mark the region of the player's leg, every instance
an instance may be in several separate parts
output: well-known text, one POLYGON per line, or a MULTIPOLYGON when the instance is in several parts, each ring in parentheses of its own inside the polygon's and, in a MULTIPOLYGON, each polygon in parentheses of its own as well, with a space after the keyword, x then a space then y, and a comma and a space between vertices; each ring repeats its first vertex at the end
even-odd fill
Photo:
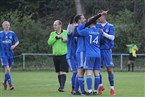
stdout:
POLYGON ((76 66, 75 61, 73 57, 73 55, 71 58, 67 59, 68 64, 72 72, 71 82, 72 86, 71 92, 73 95, 74 91, 75 83, 77 72, 77 64, 76 66))
POLYGON ((130 71, 131 67, 131 62, 133 58, 132 53, 130 53, 128 57, 128 62, 127 67, 128 65, 128 71, 130 71))
POLYGON ((131 64, 132 73, 134 70, 134 61, 132 60, 130 64, 131 64))
POLYGON ((129 59, 128 61, 128 65, 127 63, 128 69, 128 71, 130 71, 130 67, 131 63, 129 59))
POLYGON ((108 78, 110 85, 110 94, 113 95, 117 95, 115 94, 114 83, 114 77, 113 68, 111 67, 107 67, 108 74, 108 78))
POLYGON ((132 56, 131 65, 132 69, 132 73, 134 70, 134 65, 135 57, 132 56))
MULTIPOLYGON (((79 92, 79 81, 78 81, 78 76, 76 75, 76 78, 75 78, 75 87, 74 87, 74 93, 73 93, 74 95, 81 95, 81 93, 79 92)), ((78 71, 77 71, 78 72, 78 71)), ((77 74, 78 74, 78 73, 77 74)))
MULTIPOLYGON (((94 95, 97 95, 95 94, 100 95, 102 93, 99 93, 99 89, 100 77, 99 72, 101 71, 97 70, 94 70, 95 79, 94 82, 94 95)), ((102 92, 102 91, 101 90, 101 92, 102 92)))
MULTIPOLYGON (((11 76, 9 71, 9 75, 8 83, 10 87, 10 90, 13 90, 14 88, 13 84, 12 86, 12 81, 11 76)), ((12 67, 13 66, 14 60, 13 58, 12 58, 10 59, 8 59, 9 66, 9 70, 10 72, 12 67)))
POLYGON ((99 75, 100 77, 100 81, 97 94, 99 95, 103 94, 102 93, 105 89, 105 88, 102 82, 102 75, 100 71, 99 75))
POLYGON ((113 68, 114 66, 112 58, 112 51, 110 50, 105 50, 104 53, 104 62, 107 69, 108 74, 108 78, 110 85, 110 93, 111 95, 115 95, 114 82, 114 77, 113 68))
MULTIPOLYGON (((94 81, 94 95, 98 94, 98 95, 102 94, 102 90, 99 90, 99 86, 101 82, 100 83, 101 79, 100 81, 100 76, 101 72, 100 74, 101 64, 101 59, 100 58, 96 58, 95 60, 94 71, 95 80, 94 81)), ((100 87, 100 89, 101 89, 101 88, 100 87)))
POLYGON ((9 85, 10 86, 10 90, 13 90, 14 88, 12 84, 11 75, 10 74, 11 68, 13 64, 13 59, 8 59, 7 57, 3 57, 1 58, 2 64, 3 68, 4 66, 5 72, 3 84, 5 90, 7 90, 7 81, 9 85))
POLYGON ((53 60, 55 69, 55 72, 58 73, 58 79, 59 85, 58 92, 59 90, 61 85, 61 81, 60 70, 60 61, 58 60, 58 56, 53 56, 53 60))
POLYGON ((93 70, 86 70, 86 80, 88 91, 88 95, 92 95, 93 91, 92 90, 92 76, 93 70))
MULTIPOLYGON (((104 88, 105 89, 103 84, 102 81, 102 75, 100 71, 99 75, 100 77, 100 81, 97 93, 99 95, 103 94, 102 93, 103 90, 104 92, 104 88)), ((100 57, 101 63, 101 68, 103 68, 103 60, 104 62, 103 58, 104 60, 102 53, 101 54, 101 59, 100 57)))
POLYGON ((78 65, 78 73, 77 71, 78 82, 80 87, 80 91, 83 95, 85 93, 84 82, 84 69, 83 69, 85 57, 84 56, 84 52, 80 52, 76 54, 78 65))
POLYGON ((3 84, 5 90, 7 90, 7 82, 9 78, 9 73, 10 71, 8 63, 8 59, 6 57, 2 57, 1 60, 2 65, 4 68, 5 69, 4 80, 2 84, 3 84))
POLYGON ((66 55, 62 55, 64 56, 59 57, 60 63, 60 77, 61 81, 60 79, 61 85, 59 91, 62 92, 64 92, 64 90, 66 79, 67 78, 66 74, 68 71, 69 67, 66 60, 66 55))
POLYGON ((75 80, 74 93, 72 94, 77 95, 81 95, 79 91, 79 87, 78 76, 77 77, 78 71, 78 65, 77 60, 75 55, 74 58, 75 61, 74 61, 76 65, 77 69, 77 73, 75 79, 75 80))
POLYGON ((86 79, 88 91, 88 94, 86 95, 92 95, 93 91, 92 90, 92 75, 94 67, 95 59, 96 58, 86 57, 86 61, 84 65, 84 69, 86 70, 86 79))

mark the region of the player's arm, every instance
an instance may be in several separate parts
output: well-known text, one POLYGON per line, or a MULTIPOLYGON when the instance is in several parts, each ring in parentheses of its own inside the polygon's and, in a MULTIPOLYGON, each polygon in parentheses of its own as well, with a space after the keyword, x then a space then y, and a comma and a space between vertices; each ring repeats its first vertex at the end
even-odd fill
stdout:
POLYGON ((78 26, 76 26, 74 30, 74 36, 77 37, 79 36, 78 31, 77 33, 78 26))
POLYGON ((138 49, 137 45, 134 44, 133 49, 136 49, 134 50, 138 51, 138 49))
POLYGON ((86 36, 87 29, 84 29, 85 24, 81 24, 77 29, 79 35, 84 36, 86 36))
POLYGON ((114 28, 115 27, 111 26, 109 32, 109 34, 105 33, 102 29, 99 29, 103 36, 107 38, 108 38, 108 39, 113 41, 115 39, 114 32, 114 28))
POLYGON ((73 25, 74 24, 68 24, 67 29, 67 34, 70 35, 71 34, 73 30, 72 31, 73 25))
POLYGON ((93 18, 86 22, 85 27, 87 27, 94 22, 99 18, 101 17, 101 14, 94 16, 93 18))
POLYGON ((14 49, 19 43, 19 41, 17 41, 13 46, 12 44, 11 49, 14 49))
POLYGON ((13 37, 13 43, 14 43, 11 47, 11 49, 14 49, 19 43, 18 38, 14 32, 13 37))
POLYGON ((50 36, 47 42, 48 42, 48 45, 51 45, 55 43, 58 38, 59 40, 58 36, 57 36, 52 32, 50 35, 50 36))
POLYGON ((73 25, 74 27, 73 22, 74 16, 72 16, 68 25, 67 30, 68 35, 70 35, 74 30, 74 29, 73 25))
POLYGON ((108 11, 103 11, 103 12, 98 14, 98 15, 95 16, 87 22, 86 21, 85 27, 87 27, 98 19, 104 14, 107 14, 108 11))
POLYGON ((127 47, 132 47, 134 45, 132 44, 126 44, 127 47))

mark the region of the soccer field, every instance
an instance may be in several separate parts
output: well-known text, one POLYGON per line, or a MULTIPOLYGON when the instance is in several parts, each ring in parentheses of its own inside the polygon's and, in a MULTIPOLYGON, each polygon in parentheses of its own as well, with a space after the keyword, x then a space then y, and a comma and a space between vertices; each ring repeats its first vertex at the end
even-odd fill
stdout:
MULTIPOLYGON (((1 84, 0 86, 0 97, 72 97, 75 95, 71 95, 70 92, 71 86, 70 81, 71 77, 71 73, 70 71, 67 75, 67 80, 65 88, 65 92, 59 92, 57 91, 58 87, 57 74, 53 72, 46 72, 48 71, 40 72, 28 72, 24 71, 22 72, 12 72, 12 78, 15 89, 12 91, 9 90, 5 91, 2 86, 1 84)), ((145 97, 145 73, 143 72, 115 72, 115 82, 116 96, 114 97, 145 97)), ((107 72, 104 72, 102 73, 103 77, 103 81, 105 88, 102 95, 99 96, 101 97, 112 97, 109 92, 109 85, 107 77, 107 72)), ((1 76, 0 81, 2 83, 3 78, 3 74, 1 71, 0 76, 1 76)), ((76 96, 79 97, 83 97, 81 96, 76 96)), ((93 96, 91 97, 95 97, 97 96, 93 96)))

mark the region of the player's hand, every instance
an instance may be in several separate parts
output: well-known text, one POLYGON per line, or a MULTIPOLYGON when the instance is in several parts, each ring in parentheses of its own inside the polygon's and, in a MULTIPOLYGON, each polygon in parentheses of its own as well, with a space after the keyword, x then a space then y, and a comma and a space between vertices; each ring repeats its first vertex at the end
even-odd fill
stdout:
POLYGON ((72 16, 71 16, 70 20, 70 24, 72 24, 74 20, 75 15, 74 15, 72 16))
POLYGON ((60 34, 56 36, 60 39, 62 39, 62 35, 60 34))
POLYGON ((107 14, 109 10, 105 11, 103 11, 99 14, 103 15, 107 15, 107 14))
POLYGON ((15 47, 15 45, 12 45, 11 48, 12 51, 15 47))
POLYGON ((99 28, 99 31, 103 34, 104 33, 103 29, 99 28))

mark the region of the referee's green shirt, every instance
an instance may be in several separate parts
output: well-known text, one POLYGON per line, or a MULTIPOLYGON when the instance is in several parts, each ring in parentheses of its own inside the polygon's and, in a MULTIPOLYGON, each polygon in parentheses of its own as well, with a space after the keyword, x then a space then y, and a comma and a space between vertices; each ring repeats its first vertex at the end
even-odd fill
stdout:
MULTIPOLYGON (((52 45, 52 54, 55 55, 65 55, 67 52, 67 43, 62 41, 61 39, 57 39, 55 38, 58 34, 55 32, 51 32, 50 36, 48 40, 48 45, 52 45)), ((64 29, 61 33, 63 38, 67 38, 67 31, 65 30, 64 29)))

